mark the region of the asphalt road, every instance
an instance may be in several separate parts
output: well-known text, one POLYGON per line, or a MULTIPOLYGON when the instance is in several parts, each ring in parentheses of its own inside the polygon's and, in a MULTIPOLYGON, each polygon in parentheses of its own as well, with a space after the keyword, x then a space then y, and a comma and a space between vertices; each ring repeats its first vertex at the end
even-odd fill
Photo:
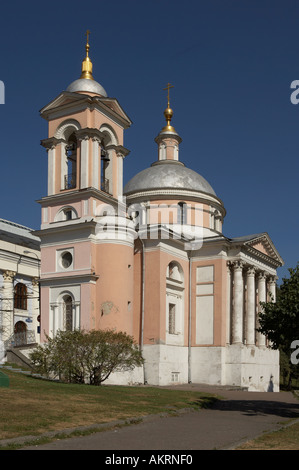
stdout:
POLYGON ((140 423, 117 429, 100 432, 84 437, 62 439, 45 445, 24 448, 23 450, 73 450, 134 451, 172 450, 176 451, 201 450, 226 450, 233 449, 242 442, 252 439, 265 432, 274 430, 279 428, 291 418, 299 418, 299 400, 290 392, 268 393, 237 391, 232 391, 192 384, 188 386, 181 386, 181 390, 189 387, 201 391, 215 392, 221 395, 224 399, 216 403, 212 409, 203 409, 199 411, 189 411, 173 416, 149 418, 140 423))

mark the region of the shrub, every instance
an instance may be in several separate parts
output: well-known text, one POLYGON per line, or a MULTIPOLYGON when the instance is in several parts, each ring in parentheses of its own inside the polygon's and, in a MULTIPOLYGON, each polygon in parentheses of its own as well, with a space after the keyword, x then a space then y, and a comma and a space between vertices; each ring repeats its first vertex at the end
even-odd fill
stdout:
POLYGON ((63 331, 59 330, 54 339, 47 336, 47 343, 38 346, 30 355, 30 359, 35 367, 36 371, 48 377, 58 378, 70 383, 88 383, 94 385, 99 385, 107 379, 112 372, 133 370, 137 366, 143 365, 143 359, 140 351, 132 337, 123 332, 116 332, 113 330, 93 330, 87 332, 83 330, 67 331, 63 331))

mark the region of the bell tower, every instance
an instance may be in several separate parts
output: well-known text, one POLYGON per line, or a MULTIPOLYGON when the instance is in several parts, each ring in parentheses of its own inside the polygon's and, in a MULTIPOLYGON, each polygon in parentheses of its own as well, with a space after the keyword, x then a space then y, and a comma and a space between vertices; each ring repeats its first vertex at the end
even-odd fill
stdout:
POLYGON ((118 240, 107 230, 102 238, 97 237, 99 225, 107 211, 116 213, 123 194, 123 160, 130 153, 123 145, 125 131, 132 123, 120 105, 116 98, 110 98, 104 88, 93 78, 93 66, 89 54, 89 30, 87 36, 85 57, 82 62, 81 77, 74 81, 52 101, 40 110, 40 114, 48 123, 48 137, 41 141, 41 145, 46 148, 48 155, 48 184, 47 195, 40 200, 42 211, 41 231, 36 232, 41 239, 41 308, 42 328, 47 335, 54 336, 58 329, 77 328, 91 329, 111 325, 112 312, 122 311, 124 316, 120 320, 120 327, 130 323, 126 315, 133 299, 130 290, 131 277, 127 272, 128 266, 132 266, 133 244, 126 239, 118 240), (117 284, 119 275, 124 282, 124 289, 120 294, 117 284), (108 276, 103 263, 109 263, 108 276), (124 261, 120 262, 120 254, 124 261))
POLYGON ((41 116, 48 121, 48 138, 43 140, 42 144, 48 151, 48 196, 60 194, 65 191, 93 188, 116 198, 122 195, 123 158, 130 152, 123 147, 123 133, 132 123, 115 98, 109 98, 103 87, 94 80, 92 72, 93 67, 89 55, 90 46, 87 39, 86 48, 86 56, 82 63, 82 70, 80 78, 71 83, 68 88, 41 110, 41 116))

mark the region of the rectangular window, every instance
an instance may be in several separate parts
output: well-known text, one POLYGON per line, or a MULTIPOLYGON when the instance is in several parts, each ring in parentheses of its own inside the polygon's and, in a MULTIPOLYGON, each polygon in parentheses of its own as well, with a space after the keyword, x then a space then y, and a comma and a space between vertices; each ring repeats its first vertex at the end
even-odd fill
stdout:
POLYGON ((171 303, 169 303, 169 334, 175 334, 175 311, 176 305, 171 303))

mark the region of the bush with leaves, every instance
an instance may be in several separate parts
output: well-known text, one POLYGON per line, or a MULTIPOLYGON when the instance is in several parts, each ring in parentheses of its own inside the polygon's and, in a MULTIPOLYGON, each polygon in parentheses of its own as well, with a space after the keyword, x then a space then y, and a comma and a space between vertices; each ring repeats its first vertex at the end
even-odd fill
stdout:
POLYGON ((56 378, 71 383, 88 383, 94 385, 101 385, 110 375, 113 372, 133 370, 137 366, 143 365, 143 359, 140 351, 132 337, 123 332, 116 332, 113 330, 93 330, 87 332, 83 330, 67 331, 63 331, 59 330, 54 338, 47 337, 47 342, 43 345, 39 345, 30 355, 30 359, 33 364, 36 371, 48 377, 56 378))
MULTIPOLYGON (((289 361, 289 386, 290 386, 292 378, 298 375, 298 371, 299 365, 291 364, 291 356, 293 351, 292 346, 293 341, 299 340, 299 262, 295 269, 289 267, 290 278, 284 278, 279 290, 276 302, 261 302, 263 311, 259 316, 259 320, 260 326, 258 331, 267 336, 273 349, 279 349, 289 361)), ((285 372, 288 369, 284 363, 285 372)))

